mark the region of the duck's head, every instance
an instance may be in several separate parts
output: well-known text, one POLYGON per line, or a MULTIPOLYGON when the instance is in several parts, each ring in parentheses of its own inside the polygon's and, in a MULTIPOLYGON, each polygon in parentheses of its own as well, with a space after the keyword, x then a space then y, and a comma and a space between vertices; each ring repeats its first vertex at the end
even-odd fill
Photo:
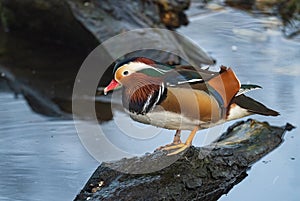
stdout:
POLYGON ((133 57, 135 58, 126 59, 116 63, 115 68, 114 66, 113 73, 114 77, 111 81, 109 85, 104 89, 104 94, 107 94, 108 92, 113 90, 123 85, 125 85, 130 82, 134 82, 133 77, 138 77, 138 75, 145 75, 154 77, 161 76, 166 72, 162 69, 157 68, 157 65, 162 65, 151 59, 143 57, 133 57))

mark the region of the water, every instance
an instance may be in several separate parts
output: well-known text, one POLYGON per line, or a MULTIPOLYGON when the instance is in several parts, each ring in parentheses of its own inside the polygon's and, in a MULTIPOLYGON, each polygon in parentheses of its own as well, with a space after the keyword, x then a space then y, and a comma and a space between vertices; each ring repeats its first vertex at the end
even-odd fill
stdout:
MULTIPOLYGON (((72 121, 46 117, 33 112, 22 96, 16 98, 5 82, 0 82, 0 196, 0 200, 28 200, 33 201, 44 200, 72 200, 84 185, 99 163, 91 157, 81 143, 77 135, 76 130, 72 121)), ((179 32, 192 39, 217 59, 217 66, 222 64, 233 68, 241 82, 258 84, 264 86, 262 90, 253 91, 249 95, 281 113, 279 117, 252 116, 253 118, 276 125, 283 125, 288 121, 299 128, 299 114, 300 108, 298 102, 300 95, 298 85, 300 78, 300 43, 296 41, 286 40, 274 23, 274 19, 262 18, 255 18, 241 11, 227 9, 220 12, 214 12, 207 15, 193 15, 191 22, 187 27, 180 28, 179 32)), ((219 200, 275 200, 300 200, 300 178, 298 171, 300 164, 298 128, 285 135, 285 141, 281 146, 258 162, 253 165, 252 169, 248 172, 249 176, 219 200)), ((102 123, 102 127, 110 133, 109 140, 132 155, 153 151, 157 147, 171 141, 173 132, 159 129, 156 134, 148 139, 144 136, 137 140, 133 140, 117 129, 113 121, 102 123)), ((217 137, 231 122, 217 128, 216 135, 212 132, 202 131, 195 137, 194 144, 199 146, 208 143, 217 137)), ((116 119, 130 120, 122 113, 115 110, 116 119)), ((137 125, 144 129, 143 125, 137 125)), ((183 137, 187 136, 186 132, 183 137)))
POLYGON ((72 200, 81 189, 98 164, 86 151, 80 143, 72 120, 63 121, 49 118, 33 113, 22 96, 16 100, 12 93, 0 91, 0 126, 0 156, 1 160, 0 167, 0 201, 23 200, 37 201, 40 200, 72 200))
MULTIPOLYGON (((284 39, 279 30, 271 25, 272 21, 270 20, 254 18, 248 14, 237 10, 226 9, 225 11, 212 15, 203 18, 195 16, 189 26, 178 30, 183 34, 188 36, 213 55, 217 60, 217 65, 222 65, 231 66, 234 70, 242 83, 254 83, 263 86, 262 90, 252 91, 249 95, 281 113, 280 117, 267 117, 255 115, 253 118, 263 121, 267 121, 275 125, 283 125, 288 121, 299 128, 300 119, 299 115, 300 107, 299 105, 300 91, 297 86, 300 81, 300 43, 284 39)), ((220 200, 224 201, 239 200, 247 201, 254 200, 300 200, 300 178, 298 172, 298 168, 300 164, 299 152, 300 140, 297 129, 288 133, 285 137, 285 142, 277 149, 255 164, 248 173, 249 175, 245 180, 231 190, 227 196, 224 195, 220 200)))

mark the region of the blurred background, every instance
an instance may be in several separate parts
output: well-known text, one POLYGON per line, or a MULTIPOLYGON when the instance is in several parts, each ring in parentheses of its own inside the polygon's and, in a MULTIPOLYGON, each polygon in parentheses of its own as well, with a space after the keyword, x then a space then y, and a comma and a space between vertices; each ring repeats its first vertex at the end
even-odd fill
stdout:
MULTIPOLYGON (((300 80, 300 4, 298 0, 210 0, 125 0, 121 1, 97 0, 0 0, 0 200, 28 200, 32 201, 43 200, 73 200, 99 164, 81 143, 72 119, 72 92, 77 73, 85 59, 93 49, 106 40, 120 33, 139 28, 163 28, 174 30, 195 42, 202 50, 187 43, 178 43, 183 49, 199 66, 210 65, 217 71, 219 65, 232 66, 242 83, 253 83, 262 86, 263 90, 253 91, 249 95, 282 114, 278 117, 253 116, 253 118, 280 126, 288 122, 298 127, 300 121, 299 90, 297 86, 300 80)), ((231 190, 228 195, 224 195, 220 200, 286 200, 295 201, 300 199, 300 177, 297 170, 300 164, 298 128, 285 135, 285 142, 277 149, 252 167, 247 178, 231 190)), ((139 155, 152 151, 160 145, 169 143, 173 137, 173 131, 163 130, 148 139, 134 138, 125 134, 115 126, 115 119, 131 121, 118 106, 119 100, 114 101, 116 106, 111 107, 110 99, 119 97, 104 97, 99 93, 96 99, 96 110, 99 123, 108 135, 109 141, 132 155, 139 155)), ((123 56, 144 55, 169 64, 176 64, 181 62, 180 58, 165 52, 149 51, 140 51, 123 56)), ((233 122, 229 122, 212 132, 200 131, 194 141, 194 145, 201 146, 209 143, 219 136, 233 122)), ((106 85, 112 77, 111 67, 106 70, 99 84, 100 88, 106 85)), ((162 38, 157 36, 156 40, 163 43, 162 38)), ((184 133, 183 138, 187 137, 188 133, 184 133)))

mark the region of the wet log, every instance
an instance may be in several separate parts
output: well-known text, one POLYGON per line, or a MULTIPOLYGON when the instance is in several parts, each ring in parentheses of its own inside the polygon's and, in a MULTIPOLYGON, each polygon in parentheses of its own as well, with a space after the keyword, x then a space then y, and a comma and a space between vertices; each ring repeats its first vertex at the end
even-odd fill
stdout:
POLYGON ((247 170, 257 161, 280 145, 283 141, 284 133, 294 128, 291 124, 287 124, 281 127, 272 126, 267 123, 249 119, 250 120, 237 122, 233 125, 217 140, 208 146, 202 147, 192 147, 184 153, 178 156, 167 156, 163 151, 157 151, 151 154, 140 157, 129 158, 107 163, 102 163, 94 173, 86 184, 82 191, 76 196, 75 201, 92 200, 159 200, 196 200, 209 201, 216 200, 224 194, 228 193, 232 187, 242 181, 247 175, 247 170), (168 165, 159 171, 151 171, 163 163, 168 165))
MULTIPOLYGON (((20 37, 38 44, 42 47, 48 43, 79 50, 86 55, 98 45, 108 39, 118 34, 131 30, 141 28, 153 28, 174 29, 189 23, 184 11, 190 6, 190 0, 141 0, 137 1, 133 0, 119 0, 115 1, 103 0, 102 1, 94 0, 85 1, 81 0, 26 0, 22 1, 16 0, 0 0, 0 24, 3 30, 20 37)), ((194 60, 199 64, 213 64, 215 61, 199 48, 193 47, 188 42, 168 40, 158 35, 144 33, 144 37, 167 44, 173 44, 175 48, 179 46, 186 47, 194 60)), ((135 56, 147 55, 163 62, 173 62, 168 53, 142 51, 135 54, 135 56)))
MULTIPOLYGON (((72 112, 72 98, 73 86, 77 73, 88 54, 101 43, 112 36, 137 28, 166 28, 173 29, 187 23, 184 12, 189 6, 190 0, 138 0, 119 0, 115 1, 103 0, 50 0, 0 0, 0 66, 0 73, 5 72, 3 77, 9 84, 17 95, 22 93, 34 111, 49 116, 64 116, 72 112)), ((173 40, 167 41, 167 37, 162 34, 154 34, 142 33, 142 37, 163 45, 166 50, 165 46, 181 49, 198 64, 211 64, 215 61, 197 46, 187 40, 183 41, 174 36, 173 40)), ((161 62, 180 63, 179 59, 168 53, 154 50, 146 50, 132 53, 126 56, 143 56, 152 57, 161 62)), ((96 102, 96 107, 99 121, 106 121, 112 118, 111 110, 107 103, 96 102)), ((112 78, 112 66, 98 66, 106 71, 100 81, 100 86, 106 86, 112 78)), ((120 44, 114 48, 118 51, 120 44)))

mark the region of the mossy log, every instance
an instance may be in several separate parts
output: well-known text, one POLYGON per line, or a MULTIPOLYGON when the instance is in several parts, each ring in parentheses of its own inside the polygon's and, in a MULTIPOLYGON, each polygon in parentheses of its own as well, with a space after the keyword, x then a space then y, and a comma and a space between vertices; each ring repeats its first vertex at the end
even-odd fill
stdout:
POLYGON ((293 129, 293 125, 287 124, 282 127, 271 126, 267 123, 260 122, 250 119, 238 122, 233 125, 217 140, 208 146, 202 147, 192 147, 184 153, 178 156, 167 156, 163 151, 157 151, 151 154, 140 157, 136 157, 108 163, 102 163, 94 173, 86 184, 82 191, 76 196, 75 201, 92 200, 144 200, 196 200, 209 201, 216 200, 224 194, 228 193, 233 186, 237 184, 245 178, 251 165, 276 148, 283 142, 283 136, 286 131, 293 129), (161 163, 170 164, 166 167, 158 171, 151 172, 152 168, 161 163))

